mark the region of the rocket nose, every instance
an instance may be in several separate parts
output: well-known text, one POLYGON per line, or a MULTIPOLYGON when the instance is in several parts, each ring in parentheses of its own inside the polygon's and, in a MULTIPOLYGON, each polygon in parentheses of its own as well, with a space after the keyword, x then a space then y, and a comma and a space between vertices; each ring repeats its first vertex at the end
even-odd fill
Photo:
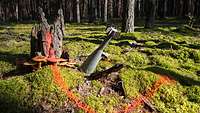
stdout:
POLYGON ((109 35, 113 32, 118 32, 118 30, 113 27, 107 27, 106 31, 107 35, 109 35))

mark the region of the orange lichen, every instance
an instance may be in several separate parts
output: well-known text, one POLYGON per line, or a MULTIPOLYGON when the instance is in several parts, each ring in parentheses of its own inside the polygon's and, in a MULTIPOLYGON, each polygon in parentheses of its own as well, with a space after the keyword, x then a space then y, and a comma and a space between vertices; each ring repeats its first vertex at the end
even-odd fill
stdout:
POLYGON ((124 110, 119 111, 118 113, 128 113, 132 111, 142 104, 143 104, 145 99, 149 99, 154 96, 155 93, 157 92, 161 85, 168 83, 174 82, 174 80, 173 80, 167 76, 160 76, 160 78, 156 81, 154 85, 142 95, 141 95, 135 99, 129 104, 128 103, 128 107, 127 105, 124 110))
POLYGON ((51 65, 51 69, 53 74, 54 79, 53 77, 55 83, 60 87, 63 92, 65 92, 65 93, 69 99, 70 100, 75 103, 77 107, 81 108, 83 110, 87 113, 96 113, 95 110, 94 110, 89 106, 85 103, 78 99, 68 87, 67 84, 66 84, 61 76, 60 72, 57 66, 55 65, 51 65))
MULTIPOLYGON (((138 107, 139 106, 143 104, 145 99, 149 99, 154 96, 154 95, 159 89, 161 85, 169 83, 176 82, 167 76, 161 75, 159 78, 150 89, 144 92, 143 95, 141 95, 135 99, 122 110, 118 112, 114 112, 117 113, 128 113, 132 111, 138 107)), ((66 83, 64 81, 60 74, 60 72, 57 66, 55 65, 51 65, 51 69, 53 73, 54 81, 61 89, 62 91, 66 93, 66 94, 69 99, 70 100, 75 103, 77 107, 81 108, 83 110, 87 113, 96 113, 94 109, 93 109, 85 103, 78 99, 68 87, 66 83)))

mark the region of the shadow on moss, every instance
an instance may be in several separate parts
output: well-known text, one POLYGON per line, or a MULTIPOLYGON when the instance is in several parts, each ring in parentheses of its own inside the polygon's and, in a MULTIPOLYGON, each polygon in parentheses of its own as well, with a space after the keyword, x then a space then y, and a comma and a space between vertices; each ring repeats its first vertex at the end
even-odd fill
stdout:
POLYGON ((14 65, 15 65, 15 60, 18 59, 25 58, 29 58, 29 55, 27 54, 13 54, 9 52, 0 52, 0 61, 3 61, 8 62, 14 65))
POLYGON ((177 81, 181 84, 187 86, 191 86, 196 85, 200 86, 200 81, 195 80, 191 78, 184 76, 181 75, 171 70, 167 69, 157 66, 152 66, 154 67, 149 67, 145 68, 145 70, 153 72, 157 74, 163 75, 167 75, 167 76, 171 77, 177 81))

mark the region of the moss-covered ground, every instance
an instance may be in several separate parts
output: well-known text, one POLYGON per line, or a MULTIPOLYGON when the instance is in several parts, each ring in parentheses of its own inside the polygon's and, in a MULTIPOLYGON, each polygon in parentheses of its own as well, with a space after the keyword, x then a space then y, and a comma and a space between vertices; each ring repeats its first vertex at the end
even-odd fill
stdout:
MULTIPOLYGON (((200 113, 200 34, 199 32, 188 29, 182 25, 175 26, 173 25, 164 25, 158 24, 154 29, 145 29, 142 27, 136 27, 135 33, 122 33, 113 39, 105 50, 105 52, 109 54, 109 60, 105 60, 100 62, 97 68, 100 71, 108 68, 117 63, 123 63, 125 66, 119 73, 122 80, 123 80, 127 96, 125 100, 116 93, 113 93, 105 95, 99 95, 99 92, 104 85, 99 81, 92 81, 90 87, 84 94, 79 91, 79 87, 83 85, 85 81, 84 74, 76 70, 64 67, 60 67, 61 73, 67 84, 71 89, 81 100, 85 102, 93 108, 99 113, 112 113, 113 111, 123 107, 132 99, 136 98, 147 89, 151 87, 160 75, 167 75, 178 81, 174 84, 161 85, 161 87, 155 95, 150 101, 160 113, 200 113)), ((0 113, 7 113, 40 112, 41 109, 57 113, 58 112, 66 112, 66 110, 62 111, 65 107, 70 106, 74 107, 73 103, 68 100, 66 96, 52 80, 53 76, 49 66, 47 66, 34 72, 25 74, 20 73, 16 68, 15 60, 19 58, 28 58, 30 52, 29 35, 33 24, 10 24, 0 26, 0 92, 0 113)), ((102 24, 93 24, 84 23, 80 24, 66 24, 65 37, 64 36, 63 48, 68 51, 71 58, 76 58, 80 56, 87 56, 100 44, 105 37, 105 30, 106 26, 102 24)), ((75 109, 75 112, 84 112, 78 109, 75 109)), ((119 25, 117 29, 121 29, 119 25)), ((132 112, 137 112, 137 110, 132 112)))

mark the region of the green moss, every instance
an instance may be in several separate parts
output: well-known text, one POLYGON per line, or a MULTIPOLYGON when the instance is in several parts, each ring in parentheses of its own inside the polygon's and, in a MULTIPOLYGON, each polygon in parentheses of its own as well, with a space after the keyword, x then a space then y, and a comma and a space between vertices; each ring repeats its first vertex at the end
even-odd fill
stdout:
POLYGON ((98 47, 98 46, 92 43, 83 41, 72 41, 72 42, 65 44, 64 47, 68 52, 70 56, 70 57, 75 58, 75 57, 83 55, 84 56, 89 55, 92 51, 96 50, 94 49, 98 47))
MULTIPOLYGON (((119 73, 123 81, 128 98, 135 98, 151 87, 157 79, 158 75, 154 73, 159 73, 170 76, 176 80, 177 84, 163 85, 150 102, 161 112, 164 113, 198 113, 200 108, 199 81, 199 77, 196 72, 200 70, 200 64, 199 45, 200 41, 196 33, 182 27, 162 26, 151 29, 136 28, 135 33, 120 33, 121 37, 116 37, 112 39, 105 51, 106 53, 110 54, 108 59, 99 63, 97 69, 97 71, 103 70, 113 66, 117 63, 121 63, 125 64, 124 68, 119 73), (132 48, 132 50, 126 53, 121 53, 126 49, 130 49, 129 43, 133 42, 138 43, 145 46, 132 48), (145 68, 149 66, 149 70, 145 68), (122 45, 116 45, 120 43, 122 45)), ((53 110, 63 108, 64 102, 68 102, 67 96, 63 93, 59 87, 54 83, 52 73, 49 67, 44 67, 44 68, 29 74, 12 77, 5 80, 0 79, 0 108, 2 113, 10 113, 17 112, 21 113, 26 112, 31 112, 43 103, 49 105, 53 110)), ((0 25, 0 42, 0 72, 1 76, 8 72, 15 71, 15 58, 28 58, 30 50, 29 35, 33 24, 11 24, 8 26, 0 25), (18 37, 21 36, 22 40, 18 37)), ((78 56, 87 56, 97 48, 106 36, 104 30, 106 26, 101 24, 87 23, 76 24, 75 22, 71 24, 66 24, 65 36, 63 42, 63 48, 69 52, 70 58, 75 58, 78 56)), ((60 68, 62 78, 63 77, 65 82, 80 100, 85 102, 100 113, 104 113, 111 112, 115 109, 126 104, 123 99, 115 93, 102 96, 98 95, 99 91, 106 84, 103 84, 99 81, 92 81, 90 88, 88 91, 89 95, 83 96, 77 92, 77 87, 84 84, 84 74, 73 69, 65 68, 60 68)), ((165 21, 175 21, 174 19, 164 20, 165 21)), ((76 112, 80 112, 83 113, 85 111, 80 110, 76 112)), ((12 76, 16 76, 14 72, 12 76)))
POLYGON ((176 43, 172 42, 162 42, 156 46, 158 47, 156 48, 165 49, 175 49, 176 50, 180 48, 176 43))
POLYGON ((200 70, 200 64, 193 62, 195 61, 191 59, 187 59, 189 60, 183 62, 181 65, 181 67, 187 70, 194 71, 200 70))
POLYGON ((71 89, 75 88, 79 85, 77 84, 83 84, 84 80, 84 76, 83 73, 78 72, 80 71, 71 70, 73 69, 64 68, 60 68, 61 70, 61 75, 64 77, 65 81, 69 87, 71 89))
POLYGON ((96 70, 98 71, 107 69, 113 66, 113 64, 111 62, 107 61, 100 61, 100 62, 97 66, 96 70))
POLYGON ((178 65, 180 65, 178 60, 176 59, 174 59, 168 56, 154 55, 152 56, 151 57, 152 60, 151 61, 152 63, 163 67, 170 68, 176 68, 180 66, 178 65))
POLYGON ((187 61, 188 60, 190 56, 190 52, 188 50, 182 49, 181 50, 173 51, 171 54, 171 56, 177 59, 182 59, 180 60, 187 61))
POLYGON ((189 113, 187 112, 194 113, 195 113, 199 111, 199 107, 198 105, 191 102, 187 101, 187 97, 183 95, 185 94, 183 87, 179 85, 166 85, 162 87, 161 88, 156 95, 153 100, 155 105, 156 105, 158 110, 163 112, 164 113, 173 113, 182 112, 189 113))
POLYGON ((124 69, 120 71, 121 77, 124 83, 124 84, 128 97, 135 97, 141 93, 143 92, 153 84, 157 77, 156 75, 150 72, 147 72, 143 70, 136 70, 132 71, 134 70, 127 68, 129 69, 124 69))
POLYGON ((64 101, 65 99, 66 101, 66 96, 62 93, 60 89, 54 82, 53 77, 51 72, 50 67, 46 67, 42 69, 37 71, 37 72, 29 74, 26 78, 30 82, 31 86, 30 98, 29 103, 33 104, 31 105, 36 105, 40 103, 41 102, 45 101, 53 107, 60 106, 61 106, 64 101))
POLYGON ((187 87, 187 96, 189 101, 194 102, 198 104, 200 104, 200 90, 199 86, 193 86, 191 87, 187 87))
POLYGON ((16 77, 11 79, 5 80, 0 80, 0 108, 2 113, 4 112, 9 113, 16 112, 20 113, 21 112, 27 112, 28 110, 27 102, 28 96, 30 90, 30 86, 29 86, 28 82, 21 77, 16 77))
POLYGON ((111 55, 114 55, 112 54, 117 55, 121 55, 122 49, 120 47, 112 45, 108 45, 108 47, 106 47, 105 52, 111 55))
POLYGON ((132 67, 136 67, 146 65, 149 63, 149 60, 146 55, 136 51, 133 51, 129 52, 127 54, 123 55, 125 61, 125 65, 126 64, 132 67))
POLYGON ((193 50, 193 58, 196 63, 200 63, 200 51, 199 50, 195 50, 194 52, 193 50))
POLYGON ((153 46, 158 45, 153 41, 147 41, 146 43, 145 41, 145 46, 150 47, 155 47, 153 46))
POLYGON ((116 106, 120 103, 119 101, 119 97, 117 97, 113 95, 109 95, 107 96, 100 96, 98 97, 94 96, 90 96, 86 98, 86 101, 88 104, 89 105, 99 113, 110 113, 114 111, 115 107, 116 106))

